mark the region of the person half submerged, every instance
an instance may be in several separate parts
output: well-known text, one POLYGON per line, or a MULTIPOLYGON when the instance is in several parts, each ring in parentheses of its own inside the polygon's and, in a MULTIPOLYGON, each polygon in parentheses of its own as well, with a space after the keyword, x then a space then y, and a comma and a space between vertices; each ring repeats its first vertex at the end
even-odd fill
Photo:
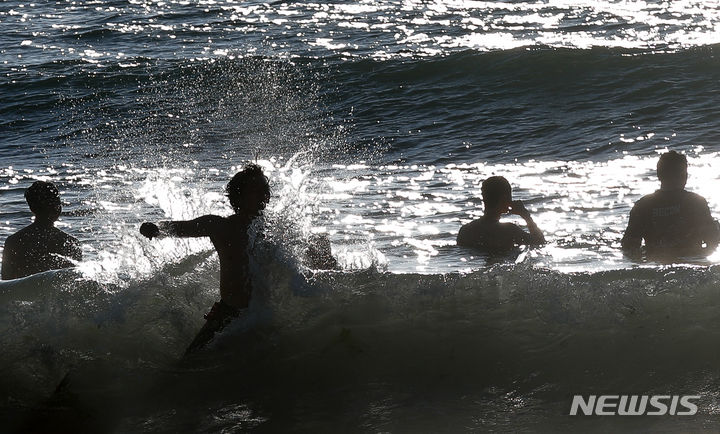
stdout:
POLYGON ((330 241, 327 235, 323 234, 314 234, 309 239, 309 244, 305 254, 305 262, 308 267, 315 270, 336 270, 340 269, 338 262, 332 254, 332 250, 330 241))
POLYGON ((184 237, 209 237, 218 254, 220 263, 220 301, 214 304, 209 313, 205 315, 206 323, 187 349, 186 355, 203 347, 212 340, 215 334, 220 331, 235 318, 239 316, 241 310, 248 307, 252 293, 252 286, 250 281, 248 247, 249 241, 248 230, 252 222, 265 207, 270 197, 269 183, 260 166, 251 164, 236 174, 226 186, 226 194, 235 213, 228 217, 213 215, 207 215, 188 221, 164 221, 157 224, 146 222, 141 225, 140 230, 141 234, 148 238, 167 236, 184 237))
POLYGON ((489 254, 505 253, 511 251, 516 245, 540 245, 545 243, 544 235, 534 222, 529 212, 520 200, 513 201, 511 187, 508 181, 502 176, 494 176, 487 179, 482 183, 481 190, 484 207, 484 215, 478 219, 464 225, 460 228, 457 238, 458 246, 478 248, 489 254), (500 223, 500 217, 505 214, 512 214, 520 216, 526 221, 529 232, 512 223, 500 223))
POLYGON ((25 198, 35 218, 33 223, 7 238, 4 246, 1 272, 3 280, 15 279, 50 270, 71 267, 75 265, 73 261, 79 261, 83 258, 81 248, 77 239, 54 226, 62 211, 62 206, 58 190, 52 182, 36 181, 25 192, 25 198))
POLYGON ((712 253, 716 248, 720 239, 720 230, 717 223, 712 217, 707 202, 702 196, 685 190, 688 175, 686 157, 674 151, 662 154, 657 164, 657 175, 661 184, 660 190, 639 199, 631 210, 628 225, 621 242, 622 248, 627 255, 635 259, 640 258, 642 242, 644 239, 647 257, 665 262, 684 257, 703 257, 712 253))

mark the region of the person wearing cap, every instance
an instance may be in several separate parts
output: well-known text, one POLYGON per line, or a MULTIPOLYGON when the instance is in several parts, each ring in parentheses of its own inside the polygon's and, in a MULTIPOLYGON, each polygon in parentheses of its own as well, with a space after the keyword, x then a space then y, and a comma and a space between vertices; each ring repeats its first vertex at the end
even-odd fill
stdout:
POLYGON ((535 223, 521 200, 512 201, 512 190, 508 181, 503 176, 493 176, 482 182, 481 191, 484 207, 484 216, 464 225, 460 229, 456 241, 459 246, 476 248, 491 254, 506 253, 519 245, 540 245, 545 243, 544 235, 535 223), (513 223, 505 222, 501 223, 500 218, 506 214, 513 214, 521 217, 526 221, 528 232, 513 223))
POLYGON ((25 191, 25 198, 31 211, 35 217, 33 223, 7 238, 3 250, 2 267, 1 274, 3 280, 15 279, 50 270, 71 267, 83 258, 80 245, 77 239, 54 226, 61 213, 62 209, 59 193, 55 185, 50 182, 36 181, 25 191))
POLYGON ((621 242, 622 250, 632 258, 640 258, 642 254, 641 247, 644 240, 647 257, 651 259, 672 260, 683 257, 703 257, 712 253, 716 248, 720 239, 720 230, 717 223, 712 216, 707 202, 702 196, 685 190, 688 174, 686 157, 674 150, 662 154, 657 164, 657 175, 661 184, 660 189, 639 199, 631 210, 628 225, 621 242))

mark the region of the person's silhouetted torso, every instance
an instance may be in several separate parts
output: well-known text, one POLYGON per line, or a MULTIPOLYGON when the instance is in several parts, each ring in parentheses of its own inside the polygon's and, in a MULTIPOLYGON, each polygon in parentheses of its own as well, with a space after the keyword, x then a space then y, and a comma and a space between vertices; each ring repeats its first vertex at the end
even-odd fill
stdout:
POLYGON ((81 249, 78 240, 55 227, 55 223, 61 214, 62 208, 58 189, 52 182, 36 181, 25 192, 25 197, 31 211, 35 217, 35 222, 8 237, 4 245, 2 265, 2 279, 6 280, 19 278, 45 271, 69 267, 74 265, 72 261, 79 261, 82 257, 81 249))
POLYGON ((481 188, 484 207, 484 212, 483 216, 462 226, 458 233, 456 241, 459 246, 479 249, 484 253, 493 255, 506 254, 514 250, 518 245, 540 245, 545 243, 544 236, 531 217, 530 213, 522 202, 518 200, 512 201, 512 189, 507 179, 501 176, 492 176, 483 181, 481 188), (524 219, 528 227, 529 233, 513 223, 499 221, 501 217, 507 214, 518 215, 524 219))
POLYGON ((2 266, 2 278, 6 280, 19 278, 49 270, 70 267, 74 265, 70 259, 77 261, 81 259, 81 250, 78 240, 50 224, 33 223, 7 238, 4 246, 2 266))
POLYGON ((512 223, 501 223, 485 216, 484 216, 462 227, 457 238, 459 246, 478 248, 493 253, 506 253, 511 251, 519 245, 531 244, 530 235, 518 226, 512 223))
POLYGON ((649 259, 671 262, 688 257, 707 256, 715 250, 720 240, 720 231, 716 222, 712 216, 706 200, 702 196, 685 190, 688 177, 688 165, 686 156, 675 151, 668 151, 659 158, 657 165, 657 176, 661 183, 661 189, 638 200, 630 212, 628 225, 621 242, 622 250, 633 259, 642 259, 641 247, 644 240, 646 253, 649 259))
POLYGON ((658 191, 643 197, 636 203, 631 212, 629 224, 625 236, 644 239, 648 256, 655 256, 670 253, 681 256, 689 256, 701 254, 701 245, 706 239, 705 228, 714 226, 715 224, 706 201, 702 196, 685 190, 658 191))
POLYGON ((149 239, 166 236, 183 237, 209 237, 217 252, 220 264, 220 299, 205 316, 206 323, 185 352, 189 354, 203 347, 212 340, 215 334, 220 331, 235 318, 239 316, 244 308, 248 308, 252 294, 252 284, 250 279, 248 250, 249 238, 248 231, 253 220, 261 214, 270 198, 270 191, 268 181, 261 168, 254 164, 250 164, 232 178, 226 187, 228 198, 235 214, 227 217, 215 215, 207 215, 188 221, 165 221, 157 223, 145 222, 140 227, 140 233, 149 239))

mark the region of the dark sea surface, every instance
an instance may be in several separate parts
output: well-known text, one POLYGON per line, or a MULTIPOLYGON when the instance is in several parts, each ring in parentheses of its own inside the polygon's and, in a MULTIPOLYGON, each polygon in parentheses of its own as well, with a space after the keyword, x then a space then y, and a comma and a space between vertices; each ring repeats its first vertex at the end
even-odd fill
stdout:
POLYGON ((54 271, 0 284, 0 432, 269 432, 717 431, 720 370, 720 254, 682 264, 633 263, 618 249, 632 203, 659 187, 654 170, 659 154, 669 149, 685 152, 690 163, 688 189, 705 196, 715 218, 720 214, 720 47, 720 4, 708 1, 506 1, 372 1, 330 2, 134 1, 1 2, 0 7, 0 240, 33 221, 22 194, 34 180, 53 180, 61 190, 64 212, 57 226, 82 240, 84 260, 73 270, 54 271), (218 261, 207 239, 144 240, 137 232, 140 222, 232 213, 222 190, 232 175, 252 160, 263 166, 274 193, 264 216, 251 231, 264 230, 251 255, 255 291, 249 311, 198 357, 180 357, 218 295, 218 261), (480 183, 491 175, 505 175, 549 241, 542 249, 519 250, 500 261, 454 245, 459 227, 482 214, 480 183), (701 395, 696 416, 628 417, 568 416, 573 394, 701 395), (302 260, 311 234, 326 234, 342 271, 309 270, 302 260))

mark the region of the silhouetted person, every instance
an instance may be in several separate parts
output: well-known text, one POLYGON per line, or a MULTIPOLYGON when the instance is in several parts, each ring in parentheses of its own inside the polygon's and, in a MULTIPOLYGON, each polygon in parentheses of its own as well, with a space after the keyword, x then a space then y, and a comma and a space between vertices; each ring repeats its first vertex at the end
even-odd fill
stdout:
POLYGON ((336 259, 332 256, 331 244, 327 235, 321 234, 315 234, 310 237, 309 241, 309 245, 306 252, 306 263, 309 268, 317 270, 335 270, 340 269, 336 259))
POLYGON ((520 200, 513 201, 511 187, 508 181, 502 176, 494 176, 487 179, 482 183, 481 190, 484 206, 484 215, 480 218, 462 226, 457 237, 457 244, 461 246, 478 248, 488 253, 504 253, 508 252, 518 245, 539 245, 546 242, 543 234, 534 222, 524 204, 520 200), (529 233, 513 223, 499 223, 500 217, 504 214, 514 214, 520 216, 526 221, 529 233))
POLYGON ((629 256, 637 258, 641 256, 641 244, 644 239, 648 257, 656 259, 668 259, 692 256, 707 256, 715 250, 720 239, 720 232, 716 221, 712 218, 707 202, 702 196, 685 190, 688 175, 687 170, 687 160, 685 156, 674 151, 669 151, 661 156, 657 164, 657 175, 661 183, 661 188, 655 192, 645 196, 636 202, 630 213, 629 223, 622 240, 622 248, 629 256))
POLYGON ((65 268, 75 266, 71 260, 80 261, 82 257, 81 249, 77 239, 54 226, 55 221, 59 218, 62 208, 58 190, 52 182, 36 181, 25 192, 25 198, 35 218, 33 223, 7 238, 4 247, 2 265, 2 279, 6 280, 19 278, 53 269, 65 268))
POLYGON ((236 174, 226 186, 226 192, 235 214, 228 217, 213 215, 207 215, 188 221, 167 221, 157 224, 146 222, 141 225, 140 230, 141 234, 149 238, 164 236, 187 237, 209 237, 218 254, 220 263, 220 301, 214 304, 209 313, 204 316, 207 321, 187 350, 186 354, 201 348, 207 344, 215 335, 240 314, 241 310, 248 307, 252 291, 249 272, 248 244, 249 240, 248 233, 249 226, 265 207, 270 197, 269 182, 258 165, 251 164, 236 174))

